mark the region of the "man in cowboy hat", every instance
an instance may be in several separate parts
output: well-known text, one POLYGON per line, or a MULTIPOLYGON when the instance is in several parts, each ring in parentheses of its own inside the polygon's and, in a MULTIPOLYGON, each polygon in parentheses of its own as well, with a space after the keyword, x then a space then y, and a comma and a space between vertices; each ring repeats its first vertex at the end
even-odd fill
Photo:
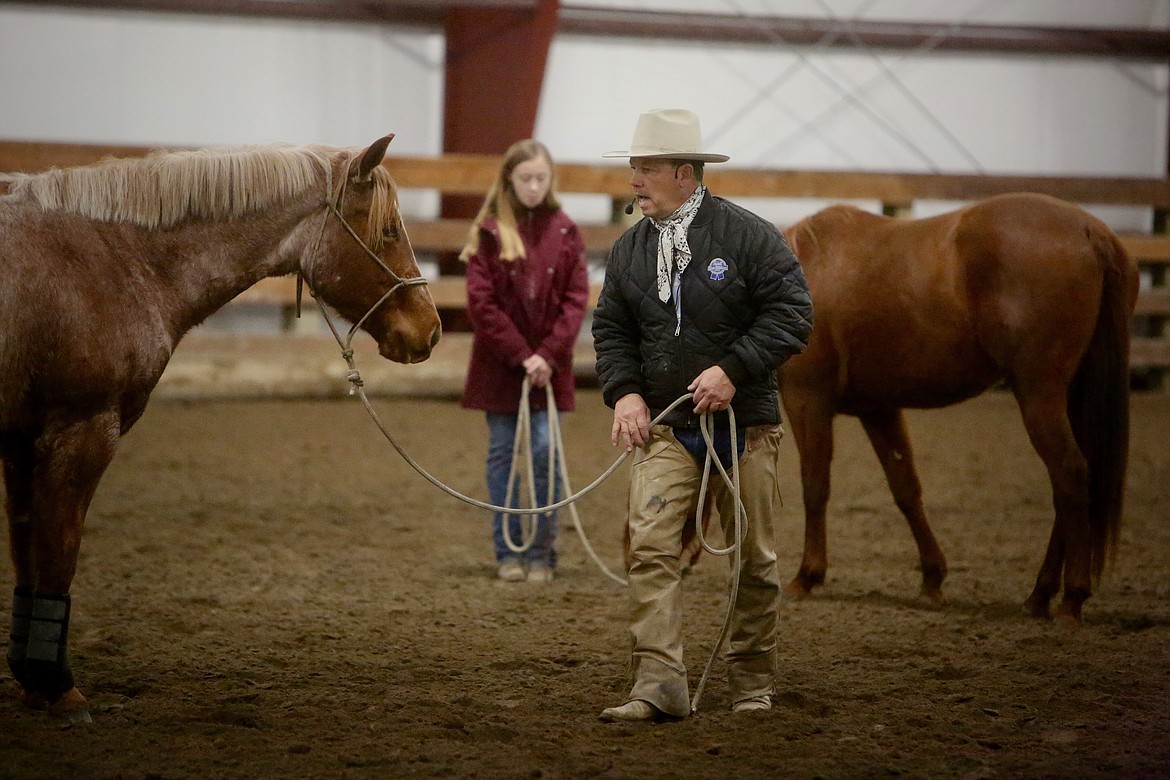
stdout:
MULTIPOLYGON (((641 114, 629 149, 602 155, 629 158, 634 201, 645 217, 619 237, 608 255, 605 280, 592 325, 603 398, 614 410, 611 440, 634 452, 628 512, 630 547, 629 591, 633 605, 632 689, 624 704, 603 710, 602 721, 645 721, 684 717, 691 711, 681 637, 681 532, 696 508, 707 445, 699 427, 702 415, 712 413, 715 425, 714 445, 727 472, 732 473, 734 441, 744 511, 737 598, 729 631, 728 668, 731 709, 736 712, 770 709, 773 689, 779 582, 773 538, 773 498, 777 495, 776 458, 780 434, 775 367, 805 348, 812 325, 812 304, 800 265, 776 227, 746 210, 710 193, 703 183, 704 163, 727 161, 726 155, 703 152, 698 117, 688 110, 662 109, 641 114), (691 395, 657 424, 649 424, 682 395, 691 395)), ((735 539, 735 497, 717 475, 710 486, 727 541, 735 539)))

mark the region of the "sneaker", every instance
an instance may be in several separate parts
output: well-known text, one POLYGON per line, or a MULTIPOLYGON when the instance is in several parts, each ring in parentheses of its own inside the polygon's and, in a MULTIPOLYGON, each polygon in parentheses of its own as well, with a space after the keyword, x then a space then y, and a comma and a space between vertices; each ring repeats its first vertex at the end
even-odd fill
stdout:
POLYGON ((766 711, 772 708, 771 696, 768 694, 764 694, 735 702, 731 708, 732 712, 738 713, 745 712, 766 711))
POLYGON ((519 582, 524 581, 526 576, 524 568, 521 562, 517 560, 507 560, 500 564, 498 571, 498 578, 505 582, 519 582))
POLYGON ((622 705, 605 709, 600 713, 600 719, 604 722, 643 722, 653 720, 659 711, 649 702, 642 700, 632 700, 622 705))
POLYGON ((530 566, 527 575, 527 581, 534 583, 551 583, 554 578, 554 570, 546 564, 535 564, 530 566))

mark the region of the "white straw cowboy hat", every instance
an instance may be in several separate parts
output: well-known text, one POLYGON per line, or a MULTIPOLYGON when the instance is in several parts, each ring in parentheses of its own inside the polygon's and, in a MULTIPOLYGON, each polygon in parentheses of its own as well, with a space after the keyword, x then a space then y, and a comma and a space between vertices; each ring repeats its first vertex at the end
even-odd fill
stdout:
POLYGON ((632 142, 628 150, 605 152, 602 158, 650 157, 693 160, 707 162, 726 162, 730 157, 726 155, 702 152, 701 134, 699 120, 695 113, 684 109, 655 109, 641 113, 635 128, 632 142))

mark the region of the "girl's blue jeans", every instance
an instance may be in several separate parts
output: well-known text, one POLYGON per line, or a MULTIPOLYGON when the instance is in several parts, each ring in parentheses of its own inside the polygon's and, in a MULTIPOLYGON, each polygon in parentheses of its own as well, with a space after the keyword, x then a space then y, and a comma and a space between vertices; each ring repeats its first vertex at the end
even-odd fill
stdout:
MULTIPOLYGON (((517 476, 512 487, 512 502, 505 505, 518 416, 514 414, 487 412, 489 435, 486 475, 491 504, 514 507, 529 506, 527 488, 521 489, 525 472, 523 464, 517 464, 517 476)), ((544 565, 555 569, 557 561, 555 543, 558 531, 556 511, 546 514, 535 515, 538 525, 533 545, 524 553, 513 552, 507 545, 504 538, 504 515, 498 512, 493 515, 492 537, 497 564, 513 558, 524 561, 531 565, 544 565)), ((548 496, 548 466, 549 432, 547 411, 532 411, 530 416, 531 446, 536 494, 538 506, 546 505, 548 496)), ((519 547, 523 541, 522 522, 530 522, 531 515, 508 515, 509 539, 519 547)), ((561 499, 559 480, 554 480, 556 490, 554 501, 561 499)))

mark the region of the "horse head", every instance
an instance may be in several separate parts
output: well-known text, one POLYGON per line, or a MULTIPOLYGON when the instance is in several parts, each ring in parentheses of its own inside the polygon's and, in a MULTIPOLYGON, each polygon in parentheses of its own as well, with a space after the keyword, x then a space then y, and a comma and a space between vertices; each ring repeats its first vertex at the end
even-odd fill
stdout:
POLYGON ((381 163, 393 135, 387 135, 361 151, 346 151, 334 164, 334 191, 311 265, 301 265, 311 289, 340 314, 374 337, 382 357, 401 363, 416 363, 427 359, 442 334, 439 315, 417 265, 415 256, 401 220, 396 186, 381 163))

